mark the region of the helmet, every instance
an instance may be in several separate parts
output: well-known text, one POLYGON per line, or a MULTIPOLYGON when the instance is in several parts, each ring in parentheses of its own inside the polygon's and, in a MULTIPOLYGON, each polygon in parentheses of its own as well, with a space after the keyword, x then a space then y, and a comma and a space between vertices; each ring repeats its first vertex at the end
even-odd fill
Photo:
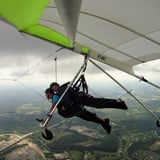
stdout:
POLYGON ((58 86, 60 85, 56 82, 52 82, 50 85, 51 90, 53 86, 58 86))
POLYGON ((46 94, 50 93, 54 93, 53 92, 51 88, 47 88, 45 91, 46 94))

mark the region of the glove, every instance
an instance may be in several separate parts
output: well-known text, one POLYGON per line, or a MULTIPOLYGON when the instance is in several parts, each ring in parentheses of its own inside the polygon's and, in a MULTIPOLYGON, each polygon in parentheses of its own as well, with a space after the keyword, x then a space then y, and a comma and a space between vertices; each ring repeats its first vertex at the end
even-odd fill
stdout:
POLYGON ((52 116, 52 115, 49 111, 49 113, 47 113, 47 115, 50 119, 52 116))

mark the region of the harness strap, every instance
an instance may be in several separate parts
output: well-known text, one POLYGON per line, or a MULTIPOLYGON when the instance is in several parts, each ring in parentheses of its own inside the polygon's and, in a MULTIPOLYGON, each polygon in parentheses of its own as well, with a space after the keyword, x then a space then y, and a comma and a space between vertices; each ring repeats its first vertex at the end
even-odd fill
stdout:
POLYGON ((88 94, 88 87, 85 79, 84 74, 82 74, 75 83, 73 87, 74 88, 79 91, 80 91, 80 88, 82 88, 82 92, 85 94, 88 94))
POLYGON ((84 94, 88 94, 88 88, 84 75, 85 69, 86 71, 88 57, 87 54, 84 59, 84 67, 82 72, 81 75, 74 84, 73 87, 75 90, 80 91, 80 90, 82 87, 82 91, 84 94))

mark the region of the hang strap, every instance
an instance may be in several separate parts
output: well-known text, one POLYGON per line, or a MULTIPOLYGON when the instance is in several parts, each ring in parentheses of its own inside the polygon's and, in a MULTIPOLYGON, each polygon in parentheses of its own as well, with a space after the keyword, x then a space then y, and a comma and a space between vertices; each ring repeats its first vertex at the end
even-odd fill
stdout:
POLYGON ((82 91, 84 94, 88 94, 88 86, 85 79, 84 74, 82 74, 75 83, 73 87, 74 88, 79 91, 82 89, 82 91))

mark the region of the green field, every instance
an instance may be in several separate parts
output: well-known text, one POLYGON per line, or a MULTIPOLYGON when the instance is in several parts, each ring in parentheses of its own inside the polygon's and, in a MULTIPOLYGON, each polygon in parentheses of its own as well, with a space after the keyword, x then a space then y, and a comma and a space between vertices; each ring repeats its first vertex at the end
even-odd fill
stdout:
MULTIPOLYGON (((81 120, 75 117, 70 119, 66 119, 63 123, 64 118, 55 113, 53 120, 50 123, 50 125, 58 124, 50 130, 54 133, 54 137, 52 141, 47 141, 42 138, 40 130, 28 138, 28 141, 38 145, 38 146, 44 153, 47 158, 53 158, 53 155, 57 156, 61 155, 65 159, 69 158, 73 160, 125 160, 123 159, 132 160, 138 160, 142 159, 149 160, 152 158, 155 160, 160 160, 160 128, 157 127, 155 119, 142 108, 135 104, 130 102, 130 108, 126 111, 107 110, 95 110, 99 116, 105 117, 109 117, 111 121, 112 125, 112 133, 109 135, 104 131, 102 127, 97 124, 92 123, 81 120)), ((15 108, 17 109, 13 112, 0 113, 0 134, 10 133, 14 133, 20 135, 22 135, 38 128, 39 123, 34 120, 37 118, 41 118, 46 116, 47 109, 43 107, 30 104, 28 104, 15 108)), ((155 113, 160 115, 160 107, 158 101, 149 101, 148 103, 152 104, 153 110, 157 112, 155 113)), ((7 138, 3 139, 1 138, 0 140, 7 140, 7 138)), ((13 148, 12 151, 13 151, 17 148, 13 148)))

